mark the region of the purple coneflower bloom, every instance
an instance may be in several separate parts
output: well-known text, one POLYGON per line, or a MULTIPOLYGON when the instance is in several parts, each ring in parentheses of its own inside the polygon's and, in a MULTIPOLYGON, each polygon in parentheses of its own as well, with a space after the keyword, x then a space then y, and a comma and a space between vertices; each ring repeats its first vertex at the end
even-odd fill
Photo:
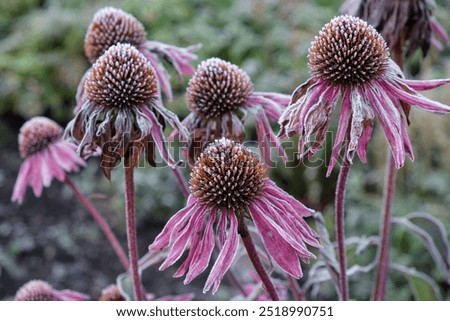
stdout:
POLYGON ((431 44, 440 49, 444 48, 440 40, 447 44, 449 43, 449 39, 445 30, 432 15, 432 10, 434 6, 434 1, 426 0, 391 0, 387 1, 383 0, 346 0, 342 6, 341 13, 360 17, 378 30, 387 43, 388 47, 392 49, 398 48, 401 53, 404 45, 407 49, 406 54, 407 57, 414 53, 416 49, 420 47, 425 56, 431 44))
POLYGON ((15 297, 15 301, 84 301, 90 299, 87 295, 77 292, 70 290, 55 290, 51 285, 44 281, 40 280, 32 280, 23 285, 17 292, 15 297))
POLYGON ((85 81, 85 87, 86 99, 73 120, 68 124, 65 134, 79 144, 78 151, 83 158, 96 153, 98 148, 102 149, 101 155, 103 172, 108 179, 112 170, 123 157, 127 166, 137 167, 140 151, 146 151, 146 159, 150 165, 156 166, 154 151, 155 143, 163 159, 170 167, 175 167, 175 162, 167 150, 163 129, 166 121, 185 137, 189 137, 187 131, 181 124, 176 115, 163 107, 158 97, 158 85, 154 70, 146 58, 135 48, 128 44, 119 44, 110 47, 95 63, 91 69, 85 81))
POLYGON ((31 186, 36 197, 40 197, 42 193, 43 187, 50 186, 52 179, 55 178, 60 181, 64 180, 67 172, 77 171, 80 167, 86 164, 75 152, 77 147, 72 143, 62 140, 63 130, 57 123, 45 117, 34 117, 29 120, 21 127, 19 137, 19 148, 20 154, 24 161, 21 166, 19 172, 14 188, 11 201, 21 203, 24 198, 27 186, 31 186))
POLYGON ((237 66, 218 58, 210 58, 200 63, 188 86, 186 95, 187 105, 191 112, 182 122, 191 134, 191 141, 188 147, 188 158, 191 164, 198 158, 204 146, 213 141, 222 137, 242 142, 244 138, 244 123, 249 112, 255 116, 258 139, 263 157, 268 166, 271 160, 271 146, 275 147, 282 158, 286 163, 287 157, 278 139, 270 126, 269 120, 277 121, 281 114, 282 108, 288 104, 289 96, 276 93, 254 92, 252 83, 249 76, 237 66))
MULTIPOLYGON (((164 92, 170 101, 172 98, 172 92, 169 80, 169 75, 160 59, 161 58, 165 60, 174 67, 179 77, 193 74, 194 69, 189 63, 198 57, 193 53, 201 46, 196 45, 185 48, 181 48, 167 44, 155 41, 147 41, 144 26, 132 15, 120 9, 109 7, 105 7, 95 14, 86 34, 84 46, 86 56, 92 64, 112 46, 120 43, 133 45, 148 59, 155 70, 156 76, 164 92)), ((76 113, 83 106, 85 97, 84 94, 84 82, 89 72, 88 69, 80 84, 77 93, 77 105, 75 111, 76 113)))
POLYGON ((389 50, 380 34, 371 26, 361 19, 346 15, 336 17, 326 24, 313 42, 309 50, 309 65, 312 77, 294 91, 289 105, 284 111, 279 121, 281 127, 280 136, 290 136, 299 132, 299 157, 315 154, 323 143, 331 118, 332 112, 340 95, 342 98, 339 122, 327 175, 330 174, 338 158, 341 146, 345 146, 345 158, 351 164, 355 150, 363 163, 367 163, 366 154, 367 146, 372 134, 375 117, 379 120, 391 149, 396 167, 399 168, 403 166, 406 154, 413 161, 413 151, 407 132, 411 105, 436 113, 450 113, 450 107, 422 96, 417 91, 432 89, 450 82, 450 79, 440 80, 407 80, 400 69, 389 57, 389 50), (315 142, 309 146, 311 137, 315 135, 315 142))
POLYGON ((185 284, 190 282, 207 268, 214 248, 218 246, 220 252, 210 272, 204 288, 205 292, 212 288, 212 293, 216 292, 224 275, 232 264, 239 245, 238 230, 245 221, 253 221, 267 252, 283 271, 299 279, 302 275, 299 259, 307 261, 315 256, 307 248, 305 243, 319 248, 317 234, 304 222, 304 217, 310 216, 314 212, 277 187, 266 175, 266 167, 257 156, 241 144, 223 138, 212 143, 203 151, 193 169, 190 182, 191 194, 187 201, 187 205, 170 219, 162 231, 150 246, 149 250, 160 250, 170 247, 170 252, 159 269, 164 270, 178 260, 190 243, 189 255, 173 276, 180 277, 186 274, 185 284))

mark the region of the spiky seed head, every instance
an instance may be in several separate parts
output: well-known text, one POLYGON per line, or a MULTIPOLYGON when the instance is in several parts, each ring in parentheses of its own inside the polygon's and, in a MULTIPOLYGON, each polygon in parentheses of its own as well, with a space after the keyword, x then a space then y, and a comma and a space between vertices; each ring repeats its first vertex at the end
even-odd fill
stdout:
POLYGON ((51 301, 55 300, 53 293, 53 289, 47 282, 39 280, 32 280, 23 285, 17 292, 15 298, 16 301, 51 301))
POLYGON ((101 294, 99 298, 99 301, 125 301, 125 299, 121 293, 118 286, 116 284, 112 284, 102 290, 101 294))
POLYGON ((61 138, 63 134, 63 131, 62 127, 52 120, 45 117, 33 117, 22 125, 20 131, 18 140, 19 150, 22 158, 25 158, 43 150, 51 144, 61 138))
POLYGON ((216 140, 207 147, 198 159, 191 174, 190 185, 191 193, 198 198, 201 203, 211 208, 224 209, 230 209, 237 211, 243 209, 252 202, 253 199, 262 193, 266 171, 264 164, 260 161, 259 157, 244 146, 228 139, 223 138, 219 140, 216 140))
POLYGON ((154 70, 146 58, 135 48, 128 44, 119 44, 111 47, 95 62, 89 74, 85 85, 85 89, 89 99, 93 103, 99 106, 114 108, 125 108, 145 104, 157 96, 158 88, 157 82, 154 70))
POLYGON ((318 36, 316 36, 309 50, 309 66, 313 75, 319 77, 333 84, 340 85, 361 85, 370 81, 381 74, 388 68, 389 58, 389 50, 384 39, 374 28, 359 18, 351 16, 346 15, 336 17, 323 27, 318 36))
POLYGON ((85 46, 85 53, 90 62, 93 63, 110 48, 110 47, 119 43, 126 43, 137 47, 146 41, 146 33, 143 25, 132 15, 122 10, 111 7, 107 7, 100 10, 95 14, 92 22, 89 27, 85 37, 84 48, 85 46))
POLYGON ((199 114, 207 118, 211 118, 219 116, 225 112, 229 111, 233 111, 243 106, 253 91, 253 85, 248 75, 241 69, 237 66, 221 59, 217 58, 211 58, 202 62, 198 67, 194 75, 189 82, 186 95, 188 107, 195 113, 199 114))

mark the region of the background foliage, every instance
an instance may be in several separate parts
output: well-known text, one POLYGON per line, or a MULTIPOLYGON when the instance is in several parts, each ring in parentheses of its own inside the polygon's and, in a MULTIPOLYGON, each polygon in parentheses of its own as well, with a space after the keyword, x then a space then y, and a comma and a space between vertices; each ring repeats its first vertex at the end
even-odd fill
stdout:
MULTIPOLYGON (((35 115, 44 115, 56 120, 63 126, 71 119, 77 85, 88 66, 83 50, 84 35, 94 13, 106 5, 119 7, 135 15, 146 27, 148 38, 181 46, 202 43, 198 62, 214 55, 241 66, 250 76, 257 91, 277 91, 289 94, 308 77, 307 52, 311 41, 325 23, 337 13, 341 1, 314 0, 219 0, 87 1, 77 0, 8 0, 0 2, 0 292, 0 298, 10 299, 20 285, 32 278, 45 278, 58 288, 69 287, 95 296, 120 273, 120 266, 111 263, 114 259, 104 238, 69 192, 56 182, 37 201, 30 193, 21 207, 9 203, 12 188, 21 162, 17 149, 17 133, 24 121, 35 115)), ((432 115, 413 110, 410 133, 416 156, 414 163, 408 162, 400 172, 393 212, 395 217, 402 219, 412 212, 427 212, 444 224, 446 230, 450 231, 450 117, 432 115)), ((422 239, 399 223, 393 229, 391 261, 431 275, 440 296, 434 297, 428 285, 400 268, 392 270, 387 299, 395 300, 450 298, 448 280, 422 239)), ((376 129, 376 136, 369 146, 369 165, 356 164, 350 177, 346 223, 348 237, 368 237, 378 232, 386 144, 381 132, 376 129)), ((178 210, 184 202, 170 173, 162 169, 139 169, 137 173, 137 211, 140 216, 138 227, 142 253, 160 230, 165 219, 178 210)), ((293 161, 290 168, 277 168, 270 173, 278 184, 313 208, 322 211, 332 241, 333 203, 336 172, 328 179, 324 177, 325 167, 300 166, 293 161)), ((107 182, 98 171, 95 160, 91 160, 88 168, 73 178, 107 216, 124 243, 123 199, 120 170, 114 172, 112 182, 107 182)), ((417 78, 450 78, 450 52, 448 48, 441 52, 433 50, 425 60, 418 55, 408 65, 417 78)), ((366 273, 357 273, 351 280, 351 291, 357 299, 369 299, 372 274, 370 270, 366 273)), ((179 84, 174 76, 175 100, 165 105, 183 118, 187 113, 184 96, 187 79, 179 84)), ((156 270, 147 275, 147 281, 156 285, 152 291, 161 294, 186 292, 179 279, 169 284, 159 284, 156 270)), ((376 248, 370 246, 360 254, 357 247, 362 244, 359 238, 354 248, 349 246, 350 265, 368 265, 373 258, 376 248)), ((446 28, 450 29, 448 0, 437 1, 440 8, 434 12, 446 28)), ((336 294, 328 281, 314 288, 316 298, 333 299, 336 294)), ((429 93, 431 98, 450 104, 450 91, 448 86, 429 93)), ((249 128, 248 139, 256 138, 254 130, 249 128)), ((441 235, 432 229, 433 240, 441 235)), ((225 294, 218 293, 213 299, 224 298, 225 294)), ((196 299, 209 298, 200 294, 196 299)))

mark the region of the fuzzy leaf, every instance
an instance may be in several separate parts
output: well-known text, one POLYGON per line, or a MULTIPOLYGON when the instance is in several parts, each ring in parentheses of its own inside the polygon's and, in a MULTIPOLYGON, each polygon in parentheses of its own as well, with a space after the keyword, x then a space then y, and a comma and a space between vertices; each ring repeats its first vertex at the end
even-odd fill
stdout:
POLYGON ((425 301, 429 301, 442 300, 442 297, 439 288, 438 284, 428 275, 413 268, 409 268, 398 264, 390 264, 390 267, 405 276, 408 281, 409 285, 414 296, 415 300, 425 301))
POLYGON ((130 301, 134 300, 133 285, 132 277, 130 273, 126 272, 121 274, 117 277, 116 282, 120 292, 124 298, 128 301, 130 301))
POLYGON ((447 233, 443 224, 437 219, 428 213, 418 212, 410 214, 403 218, 397 218, 393 219, 394 223, 401 225, 405 227, 415 234, 418 235, 440 269, 447 281, 447 283, 450 283, 450 247, 447 233))

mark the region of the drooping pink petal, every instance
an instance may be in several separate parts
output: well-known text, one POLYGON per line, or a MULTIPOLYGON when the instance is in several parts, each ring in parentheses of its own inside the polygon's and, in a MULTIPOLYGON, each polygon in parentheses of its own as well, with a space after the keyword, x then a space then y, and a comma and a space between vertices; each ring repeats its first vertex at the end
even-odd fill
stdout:
POLYGON ((407 130, 406 123, 407 122, 403 121, 401 123, 401 131, 406 154, 407 154, 411 161, 414 161, 414 155, 412 146, 407 130))
POLYGON ((396 167, 399 168, 403 166, 405 158, 405 153, 404 146, 401 134, 401 120, 395 119, 400 117, 398 111, 395 115, 396 107, 388 96, 381 97, 378 93, 374 92, 372 88, 368 88, 367 91, 370 103, 384 131, 387 140, 390 146, 396 167))
POLYGON ((310 216, 315 212, 311 209, 310 209, 300 202, 291 196, 286 192, 282 189, 277 186, 274 182, 269 179, 265 179, 265 191, 263 192, 273 195, 274 198, 281 199, 282 199, 290 204, 289 205, 293 207, 298 213, 305 217, 310 216))
POLYGON ((179 232, 183 227, 191 216, 197 211, 203 210, 202 208, 196 204, 197 200, 194 196, 190 195, 187 202, 186 206, 171 217, 164 227, 161 233, 157 236, 155 240, 149 247, 150 250, 160 250, 169 246, 175 239, 178 235, 179 232))
POLYGON ((367 156, 366 156, 368 144, 372 136, 373 126, 372 124, 367 124, 367 126, 363 128, 363 131, 360 137, 357 148, 357 153, 362 163, 366 164, 367 162, 367 156))
POLYGON ((152 112, 144 110, 145 115, 150 119, 151 123, 151 134, 154 141, 159 151, 162 158, 168 165, 170 167, 174 168, 177 164, 169 152, 166 145, 164 138, 163 130, 161 125, 152 112))
POLYGON ((417 93, 414 95, 407 92, 398 87, 394 84, 388 81, 379 82, 387 92, 389 96, 394 96, 410 104, 431 112, 436 113, 450 113, 450 106, 429 99, 422 95, 417 93))
POLYGON ((54 290, 53 293, 54 297, 58 300, 63 301, 85 301, 89 300, 89 296, 85 294, 71 290, 62 290, 58 291, 54 290))
POLYGON ((53 156, 53 154, 50 148, 48 148, 42 151, 42 152, 44 156, 50 172, 51 178, 55 178, 60 181, 63 181, 65 178, 65 174, 64 170, 60 167, 53 156))
MULTIPOLYGON (((190 249, 187 257, 181 265, 174 274, 173 277, 179 277, 183 276, 190 267, 196 254, 196 253, 200 252, 203 244, 201 242, 201 233, 204 229, 204 225, 205 217, 198 216, 198 218, 191 227, 191 231, 198 231, 195 233, 191 233, 192 236, 190 244, 190 249)), ((186 282, 185 280, 185 284, 187 284, 186 282)))
POLYGON ((172 65, 175 69, 177 73, 179 78, 184 75, 192 75, 196 70, 191 66, 190 62, 198 58, 195 52, 201 48, 201 44, 198 44, 183 48, 178 47, 155 41, 147 41, 146 44, 147 49, 155 53, 159 56, 164 59, 172 65))
POLYGON ((76 105, 73 112, 75 116, 79 111, 80 111, 84 104, 86 100, 85 88, 85 84, 91 69, 88 69, 84 74, 77 88, 76 97, 76 105))
POLYGON ((30 182, 33 189, 33 192, 36 197, 40 197, 42 194, 43 187, 42 180, 42 159, 39 154, 40 153, 38 153, 28 157, 30 162, 31 162, 30 170, 29 174, 30 174, 29 182, 30 182))
POLYGON ((11 199, 12 202, 17 202, 18 204, 22 204, 28 184, 30 184, 30 180, 31 176, 30 174, 31 168, 32 165, 30 160, 29 159, 25 159, 22 164, 19 170, 18 176, 13 189, 13 193, 11 199))
POLYGON ((280 267, 286 272, 292 276, 298 278, 302 277, 302 273, 298 256, 296 255, 297 251, 286 239, 288 239, 287 233, 281 230, 282 229, 267 218, 266 215, 258 205, 255 203, 249 206, 251 216, 260 235, 264 245, 269 254, 280 267))
POLYGON ((267 166, 270 166, 272 153, 271 152, 271 146, 274 146, 283 162, 286 163, 288 162, 288 158, 285 151, 280 142, 278 138, 273 131, 265 114, 261 108, 259 108, 255 115, 255 119, 257 134, 261 152, 267 166))
MULTIPOLYGON (((302 252, 309 253, 305 244, 298 230, 296 230, 296 226, 289 216, 285 211, 288 210, 294 210, 287 204, 286 208, 283 203, 271 198, 262 198, 255 201, 255 202, 263 211, 267 217, 267 220, 271 220, 289 235, 293 238, 298 245, 297 251, 302 252)), ((299 219, 303 220, 302 218, 299 219)))
POLYGON ((272 215, 276 222, 282 227, 289 231, 291 236, 295 238, 299 242, 305 242, 314 247, 322 247, 318 241, 319 235, 308 226, 303 218, 304 216, 299 213, 289 204, 288 200, 281 198, 277 198, 271 195, 267 195, 264 199, 261 199, 260 204, 268 214, 272 215), (269 210, 270 207, 271 207, 277 211, 269 210))
POLYGON ((208 291, 212 288, 212 294, 216 293, 223 277, 230 267, 236 255, 238 247, 239 242, 237 230, 237 217, 233 214, 228 217, 230 223, 230 227, 224 244, 213 267, 212 268, 204 287, 203 291, 204 293, 208 291))
POLYGON ((289 95, 274 93, 257 92, 253 92, 247 102, 248 107, 261 106, 263 109, 265 114, 270 120, 274 121, 278 121, 283 109, 289 105, 290 99, 289 95))
POLYGON ((431 16, 429 20, 431 29, 438 37, 442 39, 445 44, 448 45, 450 44, 450 40, 448 35, 445 29, 437 20, 434 16, 431 16))
POLYGON ((173 100, 173 96, 171 87, 170 82, 170 76, 166 70, 165 69, 163 65, 159 60, 157 55, 154 53, 148 50, 141 50, 142 54, 146 57, 154 69, 157 78, 161 89, 167 97, 168 101, 172 101, 173 100))
POLYGON ((430 90, 450 83, 450 79, 443 79, 423 80, 415 80, 401 79, 401 83, 403 83, 415 90, 422 91, 430 90))
POLYGON ((221 211, 221 215, 219 215, 219 220, 217 229, 218 233, 218 239, 220 247, 223 247, 225 243, 226 239, 226 231, 228 223, 228 217, 234 214, 225 210, 225 209, 221 211))
POLYGON ((54 160, 57 165, 66 172, 76 171, 82 166, 86 165, 85 161, 79 157, 76 153, 76 145, 65 141, 60 141, 55 143, 48 146, 48 149, 51 155, 50 157, 54 160))
POLYGON ((340 155, 341 146, 346 143, 343 142, 347 137, 349 125, 350 124, 351 114, 350 90, 346 90, 343 92, 338 125, 338 127, 332 150, 331 157, 329 162, 327 171, 326 176, 329 177, 340 155))
POLYGON ((201 240, 201 245, 199 249, 195 254, 190 265, 188 274, 186 275, 185 284, 189 283, 196 277, 206 269, 209 263, 215 244, 213 228, 213 225, 216 219, 216 210, 211 210, 209 218, 201 240))
POLYGON ((196 211, 190 218, 186 225, 182 227, 181 231, 178 233, 176 238, 171 246, 170 252, 165 260, 161 265, 159 269, 163 270, 167 268, 173 264, 180 258, 187 246, 192 237, 197 233, 202 230, 204 219, 204 212, 200 211, 196 211))

